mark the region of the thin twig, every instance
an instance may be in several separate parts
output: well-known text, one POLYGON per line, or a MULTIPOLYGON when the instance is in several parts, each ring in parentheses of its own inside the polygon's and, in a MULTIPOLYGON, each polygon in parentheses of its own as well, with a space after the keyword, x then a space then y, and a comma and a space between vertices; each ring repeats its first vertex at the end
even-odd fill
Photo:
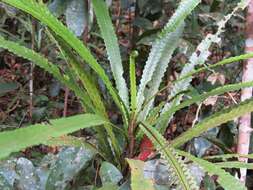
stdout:
MULTIPOLYGON (((32 119, 33 111, 33 101, 34 85, 34 78, 33 74, 34 70, 34 63, 30 62, 30 66, 29 81, 29 98, 30 96, 29 103, 29 113, 30 119, 32 119)), ((32 50, 35 50, 35 46, 36 40, 35 41, 36 29, 36 23, 34 19, 32 19, 32 23, 30 24, 32 24, 31 39, 32 43, 31 41, 31 46, 32 50)))
POLYGON ((65 93, 64 104, 63 117, 66 117, 67 116, 68 104, 69 90, 66 86, 65 89, 65 93))
POLYGON ((195 118, 192 123, 192 128, 193 128, 198 120, 200 112, 202 105, 202 103, 200 103, 197 109, 195 118))

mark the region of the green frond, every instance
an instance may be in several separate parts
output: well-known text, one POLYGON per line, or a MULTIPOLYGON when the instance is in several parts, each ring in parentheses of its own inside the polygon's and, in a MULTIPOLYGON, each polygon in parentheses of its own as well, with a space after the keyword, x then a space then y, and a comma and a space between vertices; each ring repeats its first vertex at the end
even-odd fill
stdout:
MULTIPOLYGON (((210 46, 214 43, 219 43, 221 40, 220 36, 224 31, 225 26, 226 24, 230 19, 237 11, 239 9, 243 7, 244 1, 242 1, 235 7, 231 13, 225 16, 222 20, 217 23, 218 29, 216 33, 214 34, 208 34, 205 38, 198 46, 196 50, 191 56, 188 64, 186 64, 180 74, 180 78, 183 76, 188 74, 193 71, 196 65, 203 65, 210 55, 211 53, 209 50, 210 46)), ((189 75, 189 77, 175 83, 170 93, 169 98, 169 99, 173 97, 181 92, 186 90, 188 88, 193 77, 189 75)), ((164 107, 161 112, 163 113, 167 111, 172 108, 172 104, 171 103, 167 103, 164 107)), ((178 99, 174 99, 172 103, 176 105, 180 104, 181 98, 176 98, 178 99)), ((168 118, 165 124, 167 126, 172 117, 168 118)), ((159 128, 164 127, 159 125, 157 127, 159 128)), ((181 97, 183 96, 182 94, 181 97)))
POLYGON ((78 115, 70 117, 59 119, 50 120, 48 124, 36 124, 29 127, 21 128, 10 131, 0 132, 0 159, 7 157, 10 153, 19 151, 28 147, 41 144, 45 144, 53 138, 57 138, 67 134, 72 133, 81 129, 82 129, 110 123, 107 120, 100 116, 93 114, 81 114, 83 115, 78 115))
POLYGON ((119 94, 119 95, 127 107, 129 106, 128 90, 125 79, 124 80, 123 74, 124 74, 121 57, 120 53, 119 44, 114 30, 113 27, 106 3, 104 1, 98 0, 92 0, 93 7, 95 12, 100 30, 106 46, 107 53, 111 68, 119 94))
MULTIPOLYGON (((161 39, 159 43, 155 43, 152 48, 150 55, 153 59, 154 58, 158 55, 157 51, 161 51, 161 56, 158 61, 155 69, 152 74, 151 80, 145 85, 149 87, 145 89, 143 95, 145 99, 146 100, 153 96, 158 90, 160 86, 160 84, 168 66, 169 60, 170 60, 175 49, 177 48, 179 40, 183 32, 184 27, 184 23, 177 28, 175 32, 169 33, 168 34, 165 38, 161 39), (152 52, 153 48, 155 50, 152 52)), ((137 107, 141 106, 139 110, 140 111, 141 110, 140 115, 139 113, 138 119, 139 121, 143 121, 146 117, 153 106, 154 98, 148 102, 148 104, 143 107, 144 104, 140 105, 137 107)), ((153 66, 155 62, 151 58, 147 61, 146 65, 149 65, 148 61, 150 60, 153 66)), ((144 71, 145 74, 145 69, 149 69, 148 66, 145 66, 144 71)))
POLYGON ((182 156, 184 156, 190 160, 191 160, 197 164, 203 169, 210 175, 217 175, 218 177, 217 182, 226 190, 246 190, 246 187, 245 187, 236 179, 224 170, 215 164, 211 163, 207 161, 196 157, 191 155, 188 153, 181 151, 176 151, 182 156))
POLYGON ((248 54, 243 54, 241 55, 228 58, 224 59, 223 60, 216 63, 212 65, 207 66, 209 67, 203 66, 198 69, 193 69, 193 71, 189 72, 190 73, 184 75, 180 77, 176 81, 175 80, 173 84, 174 84, 185 79, 190 77, 201 72, 207 71, 208 70, 213 69, 217 67, 223 66, 233 63, 245 60, 252 58, 253 58, 253 53, 246 53, 248 54))
POLYGON ((196 183, 187 167, 175 151, 171 146, 166 146, 167 144, 166 140, 164 138, 156 129, 151 126, 147 124, 141 124, 140 127, 146 136, 147 135, 154 145, 157 150, 161 153, 162 158, 166 160, 172 177, 173 175, 178 186, 178 189, 191 190, 198 190, 199 188, 196 183))
POLYGON ((34 51, 27 48, 18 44, 19 43, 9 41, 0 36, 0 47, 6 49, 15 54, 32 62, 38 66, 51 74, 62 83, 65 85, 70 89, 80 98, 87 108, 92 109, 93 109, 93 106, 88 96, 85 92, 86 91, 81 90, 78 84, 74 83, 71 81, 71 77, 67 75, 61 73, 61 69, 56 65, 50 62, 44 57, 34 51))
POLYGON ((224 162, 221 162, 215 163, 218 167, 223 168, 238 168, 238 169, 242 168, 246 168, 252 170, 253 170, 253 163, 248 163, 237 161, 228 161, 224 162))
POLYGON ((222 111, 218 112, 207 118, 202 121, 193 128, 190 129, 172 141, 171 144, 174 147, 178 147, 195 137, 197 137, 202 134, 202 133, 229 121, 253 111, 253 99, 249 99, 249 100, 243 102, 237 105, 230 108, 224 109, 222 111))
POLYGON ((155 123, 159 123, 159 126, 163 126, 162 127, 158 129, 162 132, 165 131, 166 126, 167 128, 166 121, 167 123, 167 118, 170 117, 178 111, 184 108, 196 103, 201 102, 208 98, 208 97, 215 96, 223 94, 227 92, 234 91, 253 86, 253 82, 241 82, 243 83, 225 85, 220 87, 218 87, 208 92, 206 92, 200 95, 191 97, 191 99, 183 101, 183 102, 178 105, 173 105, 172 108, 165 112, 157 119, 155 123))
POLYGON ((133 51, 130 56, 129 72, 130 74, 130 87, 131 103, 131 112, 135 112, 137 108, 137 96, 136 98, 137 93, 136 76, 135 63, 135 59, 138 55, 138 52, 137 51, 133 51))
MULTIPOLYGON (((59 47, 64 55, 64 56, 70 67, 76 74, 82 83, 88 94, 93 104, 95 109, 93 111, 97 114, 102 116, 106 118, 108 117, 107 114, 106 109, 105 107, 99 91, 96 84, 92 79, 92 77, 82 66, 78 61, 73 53, 69 47, 65 45, 63 41, 59 39, 58 38, 59 46, 59 47)), ((102 147, 99 148, 104 151, 108 158, 110 157, 113 159, 116 157, 119 161, 121 152, 120 150, 118 141, 117 141, 111 125, 109 125, 105 124, 103 128, 99 127, 95 127, 94 129, 97 133, 97 138, 100 143, 98 144, 102 147), (107 140, 107 135, 110 137, 111 143, 107 140), (114 150, 115 156, 112 155, 114 150), (112 149, 111 147, 110 145, 112 145, 112 149)))
POLYGON ((125 109, 126 108, 122 105, 122 101, 113 86, 109 78, 106 74, 104 70, 98 63, 91 53, 77 37, 60 22, 57 18, 52 15, 46 6, 46 5, 40 2, 39 3, 34 0, 1 0, 1 2, 4 2, 31 15, 40 21, 44 24, 49 28, 79 54, 82 59, 95 71, 104 83, 116 104, 121 110, 124 114, 126 112, 125 109))
POLYGON ((246 158, 253 159, 253 154, 244 155, 238 154, 222 154, 224 155, 219 155, 207 156, 204 158, 208 160, 217 159, 225 160, 233 158, 246 158))
MULTIPOLYGON (((153 82, 157 83, 155 87, 151 92, 155 91, 156 86, 160 87, 159 86, 162 78, 172 55, 172 54, 177 46, 177 42, 181 32, 183 24, 185 19, 191 12, 201 1, 199 0, 186 0, 188 1, 183 0, 167 24, 164 29, 160 34, 158 39, 155 41, 153 45, 144 69, 142 77, 140 83, 137 98, 137 108, 139 112, 146 97, 147 96, 152 96, 153 94, 145 95, 145 91, 149 82, 153 80, 153 82), (154 74, 155 72, 162 74, 158 76, 154 74), (158 77, 157 81, 152 77, 158 77), (160 64, 160 68, 158 67, 160 64)), ((147 115, 148 111, 146 110, 142 115, 139 120, 143 120, 147 115)), ((150 87, 154 88, 151 85, 150 87)))

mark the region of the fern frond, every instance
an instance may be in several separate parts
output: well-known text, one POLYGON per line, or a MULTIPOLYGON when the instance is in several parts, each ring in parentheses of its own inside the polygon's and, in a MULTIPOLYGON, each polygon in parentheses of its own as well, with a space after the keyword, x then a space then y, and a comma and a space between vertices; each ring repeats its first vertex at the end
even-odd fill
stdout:
POLYGON ((96 152, 98 152, 98 151, 95 146, 96 145, 92 145, 87 142, 86 142, 85 138, 72 136, 68 135, 67 135, 65 136, 64 136, 56 138, 52 138, 45 142, 45 145, 52 146, 65 146, 82 147, 88 147, 96 152))
POLYGON ((197 137, 203 133, 204 132, 210 129, 218 126, 229 121, 233 120, 233 119, 241 116, 251 112, 253 111, 253 99, 250 99, 230 108, 224 109, 221 111, 216 113, 209 117, 205 119, 194 127, 185 132, 181 135, 172 141, 171 144, 174 147, 178 147, 182 145, 186 142, 195 137, 197 137))
POLYGON ((175 81, 171 82, 174 84, 179 82, 194 75, 208 70, 213 69, 217 67, 224 66, 233 63, 246 60, 252 58, 253 58, 253 53, 246 53, 241 55, 228 58, 224 59, 223 60, 216 63, 212 65, 207 66, 209 67, 204 66, 200 67, 201 68, 195 70, 195 69, 189 73, 183 76, 182 76, 175 81))
POLYGON ((65 85, 75 93, 78 97, 80 97, 85 106, 90 109, 93 109, 93 106, 88 95, 84 92, 86 91, 81 90, 78 84, 72 82, 70 77, 67 75, 62 74, 60 68, 56 65, 50 62, 44 57, 34 51, 24 47, 14 42, 9 41, 0 36, 0 47, 6 49, 7 49, 11 52, 16 54, 32 62, 38 66, 51 74, 62 83, 65 85))
POLYGON ((228 161, 224 162, 221 162, 215 163, 218 167, 223 168, 238 168, 238 169, 242 168, 246 168, 250 170, 253 170, 253 163, 246 163, 238 161, 228 161))
POLYGON ((211 175, 217 175, 218 177, 218 183, 226 190, 246 190, 246 187, 245 187, 236 179, 228 173, 222 169, 218 166, 205 160, 201 159, 191 155, 188 153, 181 151, 176 151, 182 156, 184 156, 190 160, 191 160, 197 164, 207 172, 211 175))
POLYGON ((161 125, 165 125, 166 123, 166 119, 173 116, 173 114, 182 109, 198 102, 201 102, 208 98, 208 97, 215 96, 223 94, 227 92, 234 91, 253 86, 253 82, 241 82, 243 83, 225 85, 220 87, 218 87, 210 91, 197 96, 191 97, 191 99, 183 101, 183 102, 176 106, 172 106, 172 108, 165 112, 157 119, 155 123, 159 123, 161 125))
MULTIPOLYGON (((180 4, 176 11, 171 18, 159 36, 159 38, 155 41, 153 45, 144 69, 142 77, 140 83, 137 98, 137 107, 139 112, 143 103, 145 99, 145 91, 148 84, 152 79, 155 71, 162 74, 157 82, 160 83, 155 86, 159 86, 164 73, 172 54, 177 46, 177 44, 173 38, 180 38, 176 32, 177 31, 179 32, 182 26, 185 19, 191 12, 200 2, 200 0, 186 0, 188 1, 183 0, 180 4), (166 64, 161 66, 160 70, 156 70, 159 64, 162 64, 166 64)), ((143 117, 139 119, 140 121, 143 117)), ((152 81, 155 82, 157 81, 152 81)))
POLYGON ((176 183, 178 185, 178 189, 191 190, 198 190, 199 188, 196 183, 187 167, 175 151, 171 146, 166 146, 167 143, 163 136, 154 128, 150 125, 141 123, 140 127, 143 132, 147 135, 161 155, 167 162, 171 175, 175 177, 176 183))
POLYGON ((22 128, 16 129, 12 131, 0 132, 0 159, 7 157, 10 153, 19 151, 28 147, 41 144, 45 144, 53 138, 57 138, 67 134, 72 133, 78 130, 95 126, 102 125, 107 123, 108 125, 109 121, 100 116, 93 114, 83 114, 80 115, 59 119, 50 120, 48 124, 36 124, 29 127, 22 128))
POLYGON ((111 68, 119 94, 119 95, 127 107, 129 107, 128 89, 126 83, 126 82, 123 76, 124 71, 123 70, 122 62, 121 58, 120 51, 117 39, 110 16, 109 17, 108 7, 104 1, 98 0, 92 0, 93 7, 96 15, 99 27, 106 46, 107 53, 110 63, 111 68))
POLYGON ((106 74, 104 70, 98 63, 91 53, 77 37, 60 22, 57 18, 52 15, 48 9, 45 4, 44 4, 40 1, 39 3, 34 0, 1 0, 1 2, 4 2, 31 15, 40 21, 44 24, 63 40, 80 55, 80 56, 98 75, 104 83, 116 104, 121 110, 124 114, 125 113, 127 112, 124 107, 122 101, 118 95, 109 78, 106 74))
POLYGON ((133 51, 130 56, 129 70, 130 82, 130 87, 131 103, 131 112, 135 113, 137 106, 137 99, 136 94, 137 96, 137 91, 136 78, 135 59, 138 55, 138 52, 137 51, 133 51))
POLYGON ((207 156, 204 158, 208 160, 215 159, 220 159, 225 160, 233 158, 246 158, 253 159, 253 154, 244 155, 238 154, 223 154, 221 155, 215 155, 211 156, 207 156))
MULTIPOLYGON (((58 38, 59 45, 65 57, 67 62, 70 64, 70 68, 74 71, 82 83, 88 94, 93 104, 95 109, 93 111, 97 114, 107 118, 107 113, 99 91, 95 83, 89 73, 82 68, 82 66, 78 61, 69 47, 65 45, 63 41, 59 39, 58 38)), ((98 127, 94 128, 97 133, 98 141, 99 141, 100 149, 104 151, 108 158, 110 157, 113 159, 116 157, 119 161, 121 152, 120 150, 118 141, 117 141, 111 125, 104 124, 104 128, 98 127), (113 156, 111 151, 115 151, 115 155, 113 156), (106 138, 108 134, 109 138, 110 136, 110 140, 106 138), (111 147, 110 145, 112 145, 112 149, 111 147)))
MULTIPOLYGON (((184 66, 183 70, 182 70, 179 79, 182 76, 186 75, 193 71, 195 66, 198 65, 203 65, 211 53, 210 53, 209 49, 213 42, 214 43, 218 43, 221 41, 220 36, 220 34, 224 32, 224 30, 225 26, 228 21, 238 10, 238 9, 245 8, 247 4, 248 3, 243 0, 235 7, 231 13, 225 16, 222 20, 217 23, 218 29, 216 33, 214 34, 208 34, 205 38, 198 46, 196 50, 192 55, 189 60, 189 63, 184 66)), ((180 93, 181 91, 185 91, 189 86, 191 81, 192 81, 192 76, 189 76, 189 77, 174 84, 174 85, 170 93, 169 99, 180 93)), ((161 126, 161 123, 156 126, 163 132, 171 119, 171 117, 164 121, 161 126)), ((164 113, 173 107, 171 103, 167 103, 162 110, 161 113, 164 113)), ((173 100, 173 104, 176 105, 180 104, 181 98, 176 98, 178 99, 173 100)))
MULTIPOLYGON (((183 32, 184 24, 182 24, 177 28, 175 32, 169 33, 165 38, 161 39, 160 43, 155 43, 152 48, 156 50, 152 52, 152 49, 150 55, 154 58, 156 57, 159 51, 161 51, 161 56, 157 63, 156 67, 152 74, 152 79, 145 85, 149 88, 145 88, 143 96, 146 101, 150 96, 152 97, 158 90, 163 77, 166 70, 168 66, 169 60, 170 60, 175 49, 177 48, 179 40, 183 32), (164 46, 161 45, 163 44, 164 46)), ((139 114, 138 119, 139 121, 143 121, 146 117, 153 106, 154 98, 153 99, 148 102, 148 103, 139 114)), ((149 69, 145 65, 144 71, 145 73, 145 69, 149 69)), ((150 58, 148 61, 155 61, 150 58)), ((156 62, 152 62, 153 66, 156 62)), ((146 65, 150 64, 147 62, 146 65)), ((143 106, 139 105, 137 107, 141 106, 142 107, 143 106)))

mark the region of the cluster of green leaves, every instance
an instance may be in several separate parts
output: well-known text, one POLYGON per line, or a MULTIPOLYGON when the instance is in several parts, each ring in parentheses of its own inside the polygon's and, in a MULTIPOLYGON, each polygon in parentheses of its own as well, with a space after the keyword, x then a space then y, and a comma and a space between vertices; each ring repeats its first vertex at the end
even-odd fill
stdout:
MULTIPOLYGON (((104 159, 115 164, 119 168, 124 170, 125 166, 124 156, 124 149, 128 148, 128 156, 133 157, 137 151, 136 142, 137 136, 141 137, 144 133, 151 139, 156 148, 167 162, 171 173, 175 176, 179 189, 194 189, 198 188, 191 176, 185 163, 181 160, 180 155, 184 156, 200 165, 206 172, 220 176, 218 182, 226 189, 245 189, 236 179, 219 167, 207 161, 177 150, 182 145, 193 138, 199 136, 204 132, 221 124, 240 116, 253 111, 253 100, 246 101, 231 108, 225 109, 206 119, 174 140, 168 146, 162 134, 168 123, 175 112, 194 103, 203 101, 208 97, 243 88, 253 86, 253 82, 226 85, 187 100, 181 102, 182 96, 196 73, 209 69, 205 67, 195 70, 195 66, 204 64, 209 55, 209 48, 212 43, 220 41, 219 36, 228 19, 240 8, 246 8, 247 1, 241 1, 231 14, 227 15, 223 20, 218 23, 219 28, 216 34, 208 35, 201 43, 192 55, 188 64, 184 67, 180 77, 174 84, 168 102, 163 102, 158 106, 154 107, 154 99, 159 90, 160 84, 174 51, 183 32, 185 19, 201 1, 197 0, 182 1, 169 21, 159 35, 153 45, 145 66, 138 90, 136 85, 135 68, 136 51, 130 55, 130 90, 128 90, 124 74, 119 47, 107 6, 103 0, 91 0, 99 27, 105 44, 108 57, 115 84, 109 78, 102 67, 86 46, 54 16, 50 12, 47 7, 42 1, 28 0, 0 0, 31 15, 42 23, 45 27, 51 40, 55 42, 60 52, 68 65, 65 71, 57 65, 52 63, 45 57, 16 43, 0 37, 0 46, 32 62, 50 73, 75 93, 79 97, 86 112, 85 114, 51 121, 47 124, 40 124, 20 129, 0 133, 0 159, 7 157, 10 153, 19 151, 27 147, 40 144, 46 144, 65 145, 63 136, 78 130, 90 127, 95 130, 98 143, 98 152, 104 159), (115 104, 121 113, 123 122, 123 127, 116 126, 110 122, 104 101, 95 81, 84 65, 85 62, 105 85, 115 104), (121 134, 125 138, 123 147, 120 139, 116 138, 116 134, 121 134)), ((223 60, 211 67, 218 66, 253 57, 252 53, 223 60)), ((134 183, 131 188, 136 190, 138 186, 134 183)))

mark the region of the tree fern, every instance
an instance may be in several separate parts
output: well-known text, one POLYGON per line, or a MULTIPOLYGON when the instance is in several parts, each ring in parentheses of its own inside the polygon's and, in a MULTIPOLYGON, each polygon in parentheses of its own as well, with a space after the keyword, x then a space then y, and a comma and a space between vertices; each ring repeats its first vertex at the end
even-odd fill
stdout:
MULTIPOLYGON (((204 40, 199 44, 196 50, 192 55, 189 60, 189 63, 185 65, 180 75, 181 76, 187 75, 189 73, 193 71, 195 66, 204 64, 207 59, 210 55, 211 54, 209 50, 210 47, 212 43, 219 43, 221 39, 219 38, 220 34, 224 31, 223 29, 230 18, 235 14, 238 9, 244 8, 246 7, 248 2, 242 0, 234 9, 231 13, 225 16, 222 20, 217 23, 218 27, 217 33, 213 34, 208 34, 204 40)), ((174 84, 169 97, 170 98, 176 95, 182 91, 186 90, 189 86, 193 76, 189 76, 189 77, 174 84)), ((161 112, 163 113, 167 111, 173 107, 170 105, 178 105, 180 102, 181 98, 175 98, 172 103, 169 103, 165 105, 161 112)), ((162 123, 158 123, 157 127, 163 129, 160 129, 163 133, 171 118, 172 117, 165 119, 162 123)))
POLYGON ((172 141, 171 143, 173 147, 178 147, 182 145, 186 142, 195 137, 197 137, 204 132, 210 129, 232 120, 237 117, 239 117, 247 113, 249 113, 253 111, 253 99, 250 99, 230 108, 224 109, 221 111, 216 113, 209 117, 205 119, 194 127, 185 132, 181 135, 172 141))
POLYGON ((143 124, 143 122, 140 126, 141 130, 150 138, 153 143, 155 147, 166 161, 168 162, 168 166, 171 174, 170 175, 174 177, 177 185, 178 185, 178 189, 191 190, 196 190, 200 189, 197 187, 196 183, 187 167, 175 151, 171 146, 166 146, 166 141, 162 135, 154 128, 148 125, 149 124, 143 124))
MULTIPOLYGON (((145 99, 145 91, 149 82, 153 79, 155 71, 156 73, 161 73, 161 76, 155 76, 160 78, 157 81, 159 87, 159 85, 163 76, 168 63, 174 50, 177 46, 173 38, 175 37, 179 37, 176 31, 179 32, 180 25, 182 27, 184 20, 191 12, 200 2, 200 0, 189 0, 187 1, 183 0, 180 4, 176 11, 163 30, 159 36, 159 38, 155 41, 153 45, 144 69, 142 77, 140 83, 137 98, 137 107, 139 112, 143 103, 145 99), (165 65, 161 65, 161 68, 158 68, 158 64, 167 64, 165 65), (161 69, 157 71, 156 69, 161 69)), ((145 117, 146 114, 144 114, 144 118, 145 117)))

